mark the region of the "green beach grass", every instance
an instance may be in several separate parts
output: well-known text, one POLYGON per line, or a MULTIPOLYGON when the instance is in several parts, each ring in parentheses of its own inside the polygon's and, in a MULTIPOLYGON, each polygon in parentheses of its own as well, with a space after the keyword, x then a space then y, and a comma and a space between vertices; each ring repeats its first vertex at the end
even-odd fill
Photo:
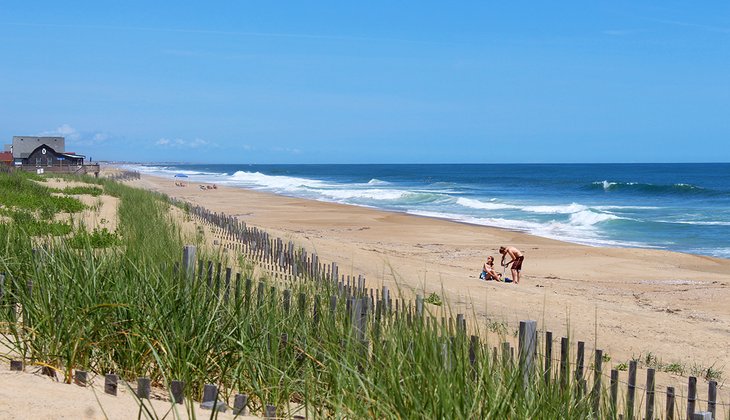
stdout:
MULTIPOLYGON (((275 404, 280 416, 305 415, 312 417, 364 418, 577 418, 611 417, 604 389, 599 413, 594 413, 590 392, 584 393, 579 382, 571 378, 565 387, 543 379, 542 374, 532 374, 526 382, 518 365, 493 361, 488 342, 475 347, 475 363, 470 362, 470 336, 416 318, 411 322, 378 309, 371 316, 362 337, 354 328, 344 299, 339 298, 333 311, 329 299, 338 293, 330 282, 253 278, 252 263, 205 246, 199 238, 185 238, 178 219, 171 215, 171 203, 163 196, 109 181, 82 179, 120 199, 117 232, 80 233, 84 227, 76 226, 64 233, 33 227, 52 212, 77 210, 79 203, 72 198, 51 196, 52 191, 21 173, 0 174, 2 210, 7 216, 22 211, 35 221, 6 218, 0 225, 0 272, 5 274, 4 294, 0 299, 0 338, 29 363, 51 368, 61 380, 71 383, 74 368, 100 374, 114 372, 129 383, 144 375, 156 386, 169 389, 172 380, 185 381, 187 398, 199 400, 205 383, 217 384, 221 399, 231 403, 234 393, 248 394, 250 411, 261 413, 264 404, 275 404), (225 285, 222 274, 214 275, 211 283, 201 272, 190 278, 179 268, 183 244, 196 244, 200 260, 240 268, 240 281, 225 285), (288 311, 282 302, 284 289, 290 290, 291 302, 288 311)), ((156 417, 165 413, 150 413, 141 400, 139 409, 141 417, 156 417)))

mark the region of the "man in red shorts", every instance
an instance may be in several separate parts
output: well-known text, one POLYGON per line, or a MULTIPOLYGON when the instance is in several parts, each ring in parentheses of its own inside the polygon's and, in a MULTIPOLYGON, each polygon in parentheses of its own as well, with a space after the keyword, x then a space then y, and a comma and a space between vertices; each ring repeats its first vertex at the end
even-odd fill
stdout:
POLYGON ((509 246, 505 247, 503 246, 499 248, 499 253, 502 254, 501 264, 504 268, 511 263, 511 271, 513 278, 514 283, 519 284, 520 280, 520 272, 522 268, 522 264, 524 260, 524 255, 520 250, 513 246, 509 246), (508 254, 510 258, 510 262, 505 263, 505 258, 508 254))

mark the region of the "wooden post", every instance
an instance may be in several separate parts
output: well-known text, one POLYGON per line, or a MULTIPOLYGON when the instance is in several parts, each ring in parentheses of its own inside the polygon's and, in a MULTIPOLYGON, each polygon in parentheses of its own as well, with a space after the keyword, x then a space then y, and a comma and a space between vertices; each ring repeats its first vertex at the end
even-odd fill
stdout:
POLYGON ((593 411, 594 417, 598 418, 598 416, 600 409, 601 384, 602 380, 602 371, 603 351, 599 349, 595 349, 594 366, 594 383, 591 395, 592 395, 593 411))
POLYGON ((709 382, 708 389, 708 402, 707 411, 711 413, 712 419, 716 419, 716 414, 717 392, 717 382, 713 380, 709 382))
POLYGON ((276 407, 272 405, 266 405, 265 407, 264 414, 264 418, 276 418, 276 407))
POLYGON ((688 388, 687 411, 687 418, 691 419, 693 414, 695 413, 696 398, 697 392, 697 380, 695 376, 690 376, 688 380, 688 388))
POLYGON ((665 410, 666 420, 674 420, 675 404, 675 391, 674 387, 667 387, 666 394, 666 405, 665 410))
POLYGON ((115 396, 117 395, 118 381, 118 376, 115 374, 106 374, 105 377, 105 384, 104 389, 105 393, 115 396))
POLYGON ((11 360, 10 363, 10 370, 13 371, 22 371, 23 369, 23 362, 21 361, 15 360, 11 360))
POLYGON ((708 412, 697 412, 692 415, 691 420, 713 420, 712 413, 708 412))
POLYGON ((290 308, 291 292, 289 289, 285 289, 283 295, 283 300, 284 311, 288 316, 290 308))
POLYGON ((330 313, 334 316, 335 312, 336 314, 337 302, 337 295, 332 295, 330 298, 330 313))
POLYGON ((183 249, 183 270, 185 274, 187 279, 190 280, 193 278, 195 262, 196 247, 193 245, 185 245, 183 249))
POLYGON ((86 371, 80 370, 76 370, 74 373, 74 381, 77 385, 85 387, 88 383, 88 374, 86 371))
POLYGON ((218 395, 218 390, 216 385, 210 384, 205 384, 203 396, 200 407, 204 409, 209 409, 217 412, 218 411, 224 412, 226 409, 226 404, 222 401, 219 402, 217 399, 218 395))
POLYGON ((519 327, 519 347, 518 351, 519 357, 519 364, 521 368, 524 387, 527 388, 529 380, 532 375, 534 364, 534 360, 536 352, 536 341, 537 321, 531 320, 526 321, 521 321, 519 327))
POLYGON ((636 384, 637 362, 633 360, 629 362, 628 385, 627 398, 626 402, 627 408, 626 412, 629 419, 633 419, 635 396, 636 388, 636 384))
POLYGON ((171 389, 173 403, 174 402, 178 404, 183 404, 184 400, 184 393, 185 383, 182 381, 173 380, 171 383, 171 389))
POLYGON ((387 286, 383 286, 382 289, 382 293, 384 305, 384 314, 390 314, 390 309, 391 311, 390 304, 390 299, 389 290, 387 286))
POLYGON ((472 368, 476 370, 477 351, 479 344, 479 336, 472 335, 470 338, 469 353, 469 361, 472 368))
POLYGON ((611 369, 610 390, 610 406, 611 416, 615 418, 617 411, 618 387, 619 375, 619 371, 615 369, 611 369))
POLYGON ((511 344, 508 342, 503 342, 502 345, 502 365, 503 367, 507 367, 509 365, 511 352, 511 344))
POLYGON ((139 377, 137 380, 137 396, 140 398, 144 398, 149 399, 151 390, 151 382, 150 378, 144 377, 139 377))
POLYGON ((226 273, 225 284, 223 292, 223 299, 224 301, 228 302, 228 297, 231 293, 231 269, 230 267, 226 267, 226 273))
POLYGON ((260 281, 258 285, 257 304, 259 307, 263 304, 265 289, 265 283, 261 281, 260 281))
POLYGON ((575 373, 575 381, 578 388, 579 396, 582 396, 584 389, 584 385, 583 381, 584 377, 583 373, 584 371, 585 347, 585 343, 582 341, 578 341, 577 346, 576 364, 575 373))
POLYGON ((655 390, 655 369, 651 368, 647 368, 646 387, 646 399, 645 416, 645 420, 654 420, 655 390))
POLYGON ((567 337, 561 337, 561 344, 560 367, 560 383, 562 388, 567 388, 569 381, 569 342, 567 337))
POLYGON ((234 398, 233 414, 237 416, 246 416, 246 409, 248 401, 248 394, 236 394, 234 398))
POLYGON ((549 386, 551 379, 552 354, 553 342, 553 335, 551 331, 546 331, 545 336, 545 344, 544 367, 544 371, 543 375, 545 384, 549 386))

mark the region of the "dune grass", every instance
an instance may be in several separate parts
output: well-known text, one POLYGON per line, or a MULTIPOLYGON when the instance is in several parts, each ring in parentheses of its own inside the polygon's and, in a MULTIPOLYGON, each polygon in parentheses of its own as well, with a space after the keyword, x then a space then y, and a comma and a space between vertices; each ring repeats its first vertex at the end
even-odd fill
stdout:
MULTIPOLYGON (((188 397, 199 399, 205 383, 218 384, 222 398, 229 401, 235 393, 249 394, 249 408, 257 412, 265 404, 275 404, 282 416, 291 416, 295 409, 312 417, 369 418, 585 418, 593 417, 591 401, 572 380, 564 388, 535 374, 525 382, 518 365, 493 361, 487 343, 479 343, 471 363, 469 337, 432 322, 395 316, 382 308, 374 310, 363 332, 353 328, 352 312, 347 310, 347 302, 329 282, 313 281, 282 282, 267 278, 252 279, 251 265, 241 260, 237 265, 245 269, 227 286, 224 273, 215 273, 210 280, 203 271, 190 278, 179 267, 184 239, 164 197, 111 182, 100 182, 106 193, 119 197, 119 244, 100 250, 85 241, 73 248, 61 240, 49 240, 40 249, 21 226, 6 222, 0 242, 0 272, 5 273, 4 295, 0 298, 1 338, 31 363, 52 368, 65 382, 71 382, 73 369, 82 369, 99 374, 114 372, 129 381, 145 375, 157 386, 169 388, 171 380, 184 380, 188 397), (290 290, 288 310, 283 301, 283 290, 290 290), (332 296, 338 296, 335 307, 330 307, 332 296)), ((199 243, 200 258, 225 265, 230 263, 222 253, 207 252, 199 243)))

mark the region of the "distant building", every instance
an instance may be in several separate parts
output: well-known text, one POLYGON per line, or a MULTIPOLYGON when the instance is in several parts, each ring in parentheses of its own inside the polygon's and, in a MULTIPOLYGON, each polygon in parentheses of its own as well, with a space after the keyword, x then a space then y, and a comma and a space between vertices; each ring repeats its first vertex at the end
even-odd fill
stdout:
POLYGON ((44 137, 22 136, 14 136, 11 147, 13 162, 14 166, 35 167, 35 168, 44 167, 76 167, 83 166, 84 162, 85 156, 72 153, 65 152, 65 139, 62 137, 44 137))
POLYGON ((9 151, 3 151, 5 152, 0 152, 0 165, 5 165, 9 166, 13 165, 13 157, 11 152, 9 151))

